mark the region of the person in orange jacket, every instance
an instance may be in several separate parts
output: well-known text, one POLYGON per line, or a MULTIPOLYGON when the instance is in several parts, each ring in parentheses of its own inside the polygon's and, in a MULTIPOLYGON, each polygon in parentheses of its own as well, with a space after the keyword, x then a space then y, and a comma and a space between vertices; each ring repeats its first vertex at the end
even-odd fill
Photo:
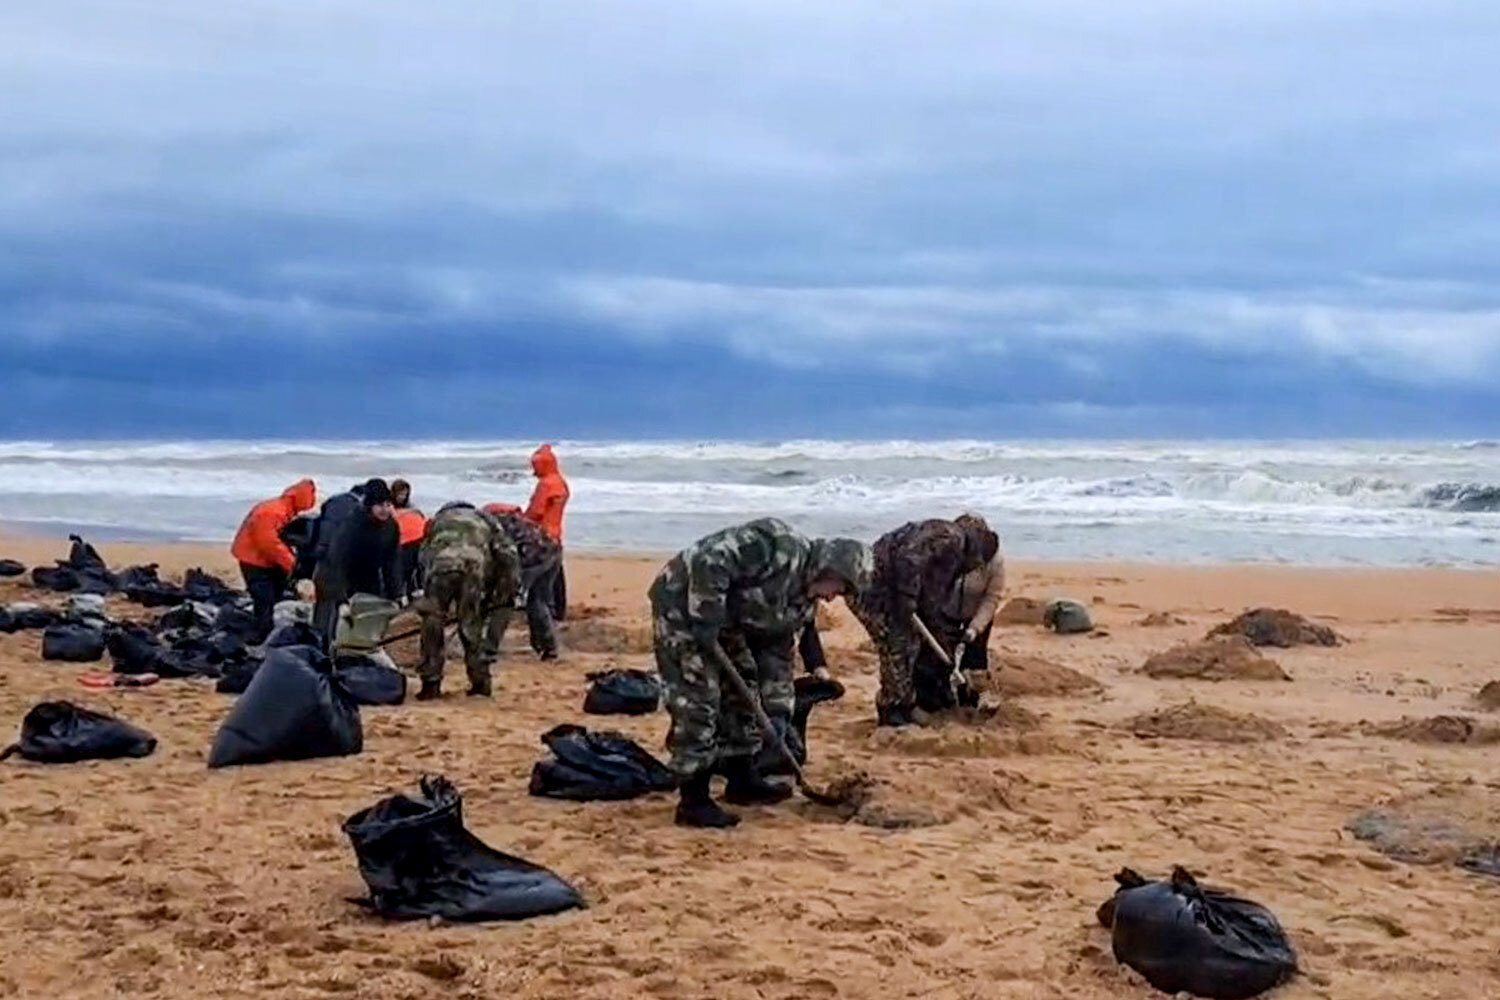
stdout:
POLYGON ((281 531, 302 512, 312 509, 316 501, 316 488, 313 479, 303 479, 285 490, 279 497, 262 502, 253 507, 239 528, 231 547, 231 553, 238 562, 254 608, 255 634, 252 638, 257 642, 263 641, 272 629, 274 606, 282 597, 295 564, 295 555, 281 538, 281 531))
POLYGON ((398 527, 402 564, 402 578, 405 583, 405 593, 408 598, 420 588, 418 556, 427 531, 428 520, 420 510, 411 506, 411 486, 406 480, 396 479, 390 485, 394 515, 398 527))
MULTIPOLYGON (((524 516, 542 527, 543 531, 561 548, 563 544, 563 526, 565 509, 570 497, 570 489, 560 471, 558 461, 550 444, 542 444, 531 456, 532 470, 538 481, 524 516)), ((563 621, 566 613, 566 585, 563 572, 560 567, 556 577, 552 602, 553 619, 563 621)))

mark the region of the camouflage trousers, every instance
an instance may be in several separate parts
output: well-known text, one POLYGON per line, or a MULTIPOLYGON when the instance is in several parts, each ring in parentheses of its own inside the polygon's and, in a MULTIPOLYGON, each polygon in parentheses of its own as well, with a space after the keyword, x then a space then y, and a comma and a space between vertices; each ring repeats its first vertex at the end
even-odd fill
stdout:
POLYGON ((459 572, 437 573, 427 579, 423 598, 416 605, 421 617, 421 660, 419 675, 423 681, 439 682, 444 675, 446 655, 445 618, 456 617, 469 682, 476 687, 488 687, 491 680, 491 666, 498 653, 500 640, 508 626, 512 610, 509 605, 491 610, 487 606, 490 595, 482 580, 476 575, 459 572))
MULTIPOLYGON (((876 703, 879 708, 907 712, 919 707, 926 711, 938 711, 955 706, 949 681, 951 672, 919 636, 909 621, 894 621, 895 615, 882 607, 864 605, 851 608, 869 635, 878 657, 880 685, 876 703)), ((958 643, 957 630, 946 620, 934 616, 924 618, 932 628, 937 639, 950 649, 958 643)))
MULTIPOLYGON (((706 656, 695 637, 683 624, 659 617, 653 623, 655 655, 671 720, 667 741, 673 769, 684 776, 714 769, 723 759, 756 754, 763 738, 752 707, 744 703, 730 682, 722 677, 719 666, 706 656)), ((791 642, 753 642, 737 631, 726 630, 720 633, 720 644, 753 695, 772 718, 790 719, 795 701, 791 660, 791 642)))

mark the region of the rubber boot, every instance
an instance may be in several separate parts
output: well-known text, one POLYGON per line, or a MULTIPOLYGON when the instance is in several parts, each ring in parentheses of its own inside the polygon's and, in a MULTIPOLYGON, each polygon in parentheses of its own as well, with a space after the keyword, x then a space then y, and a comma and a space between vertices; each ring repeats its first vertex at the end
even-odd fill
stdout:
POLYGON ((427 701, 436 700, 441 697, 441 682, 437 680, 424 679, 421 684, 420 690, 415 697, 419 701, 427 701))
POLYGON ((466 692, 468 697, 490 698, 492 695, 492 685, 488 680, 478 683, 472 683, 466 692))
POLYGON ((879 726, 900 727, 912 725, 916 722, 912 708, 877 704, 877 721, 879 726))
POLYGON ((787 785, 766 781, 755 769, 753 756, 741 756, 726 760, 724 770, 726 777, 725 801, 738 805, 771 805, 787 800, 793 793, 792 788, 787 785))
POLYGON ((740 821, 739 817, 722 809, 712 798, 710 791, 711 770, 705 770, 694 775, 683 782, 680 789, 680 801, 676 811, 675 821, 678 826, 721 829, 735 827, 740 821))

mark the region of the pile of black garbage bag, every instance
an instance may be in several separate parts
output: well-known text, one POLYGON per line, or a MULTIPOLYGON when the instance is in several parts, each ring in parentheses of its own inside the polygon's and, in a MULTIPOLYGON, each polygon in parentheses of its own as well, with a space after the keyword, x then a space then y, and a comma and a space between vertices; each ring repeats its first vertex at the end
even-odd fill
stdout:
POLYGON ((1214 1000, 1242 1000, 1262 994, 1288 981, 1297 971, 1297 957, 1274 914, 1259 904, 1219 891, 1201 887, 1187 871, 1178 866, 1167 881, 1151 882, 1128 868, 1115 877, 1119 887, 1114 896, 1099 908, 1098 921, 1111 930, 1115 958, 1144 976, 1152 986, 1168 994, 1185 993, 1214 1000))
POLYGON ((20 576, 25 574, 26 568, 24 564, 12 559, 0 559, 0 578, 7 578, 20 576))
MULTIPOLYGON (((67 560, 57 560, 52 567, 37 567, 32 570, 32 581, 37 588, 62 593, 123 594, 133 601, 147 607, 171 607, 194 601, 218 606, 237 602, 245 596, 243 592, 231 587, 221 579, 200 569, 189 569, 181 585, 161 581, 156 564, 134 566, 118 571, 111 571, 95 548, 77 535, 72 535, 70 552, 67 560)), ((16 568, 20 564, 7 563, 16 568)))
POLYGON ((390 919, 438 919, 461 922, 522 919, 561 912, 584 905, 578 890, 550 870, 490 848, 464 827, 461 794, 443 777, 423 777, 417 796, 394 795, 350 817, 342 826, 352 845, 370 896, 354 901, 390 919))
POLYGON ((69 763, 88 759, 135 758, 148 756, 156 749, 157 741, 150 733, 112 716, 90 710, 66 701, 40 703, 28 712, 22 723, 20 740, 0 753, 0 761, 18 753, 23 759, 45 763, 69 763))
MULTIPOLYGON (((407 678, 387 657, 380 653, 366 654, 340 653, 333 664, 333 675, 345 692, 359 705, 398 705, 404 703, 407 692, 407 678)), ((293 622, 278 627, 265 639, 264 650, 302 646, 320 648, 322 639, 308 623, 293 622)), ((241 694, 249 688, 263 661, 257 656, 225 669, 216 686, 218 693, 241 694)))
POLYGON ((244 602, 216 605, 200 602, 188 602, 176 606, 159 617, 154 626, 126 623, 113 624, 105 633, 104 639, 116 672, 124 674, 155 674, 164 678, 200 677, 215 678, 246 669, 257 657, 247 646, 255 631, 252 615, 244 602))

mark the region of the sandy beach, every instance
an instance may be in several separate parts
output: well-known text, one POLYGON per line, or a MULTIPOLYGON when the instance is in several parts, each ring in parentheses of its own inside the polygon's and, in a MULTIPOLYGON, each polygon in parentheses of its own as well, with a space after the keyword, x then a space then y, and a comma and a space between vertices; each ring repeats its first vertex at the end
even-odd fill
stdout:
MULTIPOLYGON (((590 719, 580 712, 588 672, 612 665, 650 667, 644 591, 660 557, 583 557, 568 564, 573 611, 558 664, 536 663, 514 633, 499 668, 496 699, 364 710, 365 752, 343 759, 207 772, 205 750, 232 701, 201 682, 167 681, 146 690, 94 692, 77 685, 84 668, 42 662, 37 631, 0 636, 0 727, 9 741, 31 704, 60 697, 113 711, 157 734, 161 746, 149 759, 48 767, 12 760, 0 766, 0 935, 0 996, 257 998, 588 997, 724 998, 888 997, 1113 1000, 1159 995, 1114 961, 1094 914, 1124 865, 1157 876, 1178 862, 1271 907, 1289 931, 1306 973, 1276 994, 1287 999, 1403 1000, 1484 995, 1500 975, 1500 882, 1445 863, 1398 863, 1344 830, 1354 815, 1395 800, 1452 801, 1453 811, 1500 828, 1500 770, 1495 746, 1426 742, 1373 732, 1384 724, 1447 715, 1500 724, 1473 702, 1479 688, 1500 676, 1500 573, 1034 564, 1013 565, 1009 592, 1039 599, 1066 594, 1090 604, 1101 631, 1060 638, 1028 624, 997 628, 991 650, 1006 708, 990 721, 877 732, 873 724, 875 661, 851 615, 835 604, 825 642, 848 697, 815 713, 810 729, 815 781, 863 768, 878 780, 875 802, 849 821, 804 803, 744 811, 746 823, 729 833, 674 828, 671 796, 575 806, 527 796, 541 732, 566 721, 620 729, 659 754, 667 717, 590 719), (346 902, 364 891, 340 822, 426 772, 447 775, 464 794, 467 825, 489 844, 552 868, 584 890, 588 909, 513 925, 445 926, 386 924, 346 902), (1344 646, 1266 650, 1292 681, 1157 680, 1138 672, 1146 659, 1260 604, 1293 609, 1347 637, 1344 646), (1197 708, 1143 718, 1193 700, 1197 708)), ((166 576, 197 565, 239 581, 220 546, 102 544, 110 565, 159 561, 166 576)), ((0 541, 0 554, 32 565, 65 554, 62 542, 31 538, 0 541)), ((35 597, 20 581, 4 581, 0 602, 35 597)), ((144 619, 151 613, 112 597, 113 614, 144 619)))

